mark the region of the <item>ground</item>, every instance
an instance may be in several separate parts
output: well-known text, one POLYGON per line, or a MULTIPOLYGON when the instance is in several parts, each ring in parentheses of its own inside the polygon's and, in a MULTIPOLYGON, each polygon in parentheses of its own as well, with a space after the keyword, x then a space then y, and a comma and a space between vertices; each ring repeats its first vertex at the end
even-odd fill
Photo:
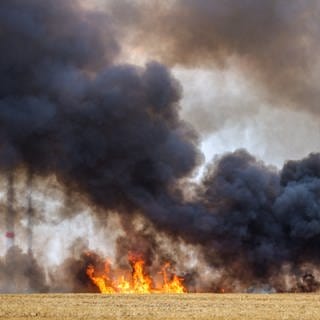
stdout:
POLYGON ((199 320, 210 319, 219 320, 224 319, 233 320, 284 319, 289 320, 293 319, 300 320, 305 319, 320 320, 320 295, 316 294, 190 294, 180 294, 164 295, 160 294, 142 295, 122 295, 116 294, 112 295, 92 294, 32 294, 28 295, 0 295, 0 319, 64 319, 119 319, 160 320, 195 319, 199 320))

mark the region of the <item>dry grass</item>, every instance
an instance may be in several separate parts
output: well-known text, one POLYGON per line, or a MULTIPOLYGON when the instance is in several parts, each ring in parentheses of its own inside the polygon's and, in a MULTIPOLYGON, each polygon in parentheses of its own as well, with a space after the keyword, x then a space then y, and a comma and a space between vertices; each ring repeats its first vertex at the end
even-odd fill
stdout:
POLYGON ((0 319, 121 319, 158 320, 189 319, 213 319, 218 320, 222 319, 235 320, 243 319, 248 320, 266 319, 270 320, 275 319, 309 319, 320 320, 320 296, 316 294, 266 294, 262 295, 244 294, 194 294, 172 295, 118 295, 68 294, 35 294, 33 295, 0 295, 0 319))

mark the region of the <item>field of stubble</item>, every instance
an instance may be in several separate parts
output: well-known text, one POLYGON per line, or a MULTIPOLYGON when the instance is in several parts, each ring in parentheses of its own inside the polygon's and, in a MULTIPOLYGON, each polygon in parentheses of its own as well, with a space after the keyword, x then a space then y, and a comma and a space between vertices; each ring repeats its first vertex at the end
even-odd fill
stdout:
POLYGON ((307 319, 320 320, 320 295, 314 294, 263 294, 259 295, 249 294, 193 294, 171 295, 118 295, 72 294, 34 294, 32 295, 0 295, 0 319, 120 319, 158 320, 189 319, 213 319, 218 320, 223 319, 236 320, 243 319, 247 320, 268 319, 307 319))

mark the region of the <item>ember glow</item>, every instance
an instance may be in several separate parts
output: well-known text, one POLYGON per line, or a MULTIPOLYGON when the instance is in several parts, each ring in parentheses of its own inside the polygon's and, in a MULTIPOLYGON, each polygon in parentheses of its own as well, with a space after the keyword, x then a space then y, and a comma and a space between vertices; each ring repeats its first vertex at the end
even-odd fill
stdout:
POLYGON ((183 278, 177 276, 176 274, 169 271, 170 263, 168 262, 164 264, 159 273, 163 278, 159 281, 158 277, 153 277, 146 272, 145 262, 141 257, 137 257, 129 254, 128 259, 132 270, 124 270, 120 269, 114 270, 108 260, 106 259, 104 272, 96 272, 94 264, 89 264, 86 269, 86 274, 97 288, 98 287, 99 291, 104 294, 119 293, 132 294, 134 293, 139 294, 162 293, 186 293, 187 291, 183 283, 183 278))

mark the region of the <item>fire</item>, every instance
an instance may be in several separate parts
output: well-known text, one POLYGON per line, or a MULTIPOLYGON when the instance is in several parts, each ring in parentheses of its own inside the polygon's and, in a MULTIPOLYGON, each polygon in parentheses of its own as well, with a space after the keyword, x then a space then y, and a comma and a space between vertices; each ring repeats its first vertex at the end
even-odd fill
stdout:
POLYGON ((174 273, 172 280, 168 280, 168 268, 170 267, 170 263, 166 263, 162 268, 163 282, 163 291, 166 293, 182 293, 186 292, 185 288, 182 283, 183 279, 184 278, 180 278, 175 274, 174 273))
POLYGON ((136 293, 151 293, 151 288, 152 282, 151 278, 147 275, 145 274, 144 270, 144 266, 145 262, 143 260, 139 259, 135 262, 133 257, 131 261, 129 257, 130 262, 133 264, 133 275, 132 273, 133 291, 136 293))
POLYGON ((94 276, 94 271, 95 273, 94 266, 90 264, 90 265, 87 266, 86 273, 87 275, 91 280, 99 289, 101 293, 114 293, 115 291, 111 286, 107 286, 105 277, 98 277, 94 276))
POLYGON ((162 281, 159 283, 145 272, 145 262, 142 258, 129 255, 128 260, 132 268, 130 277, 124 270, 117 270, 117 276, 112 276, 112 270, 110 262, 106 260, 104 271, 98 275, 94 274, 97 273, 93 264, 89 264, 86 269, 86 274, 94 285, 97 286, 100 292, 105 294, 118 293, 128 293, 126 294, 135 293, 145 294, 154 293, 183 293, 188 292, 183 284, 183 278, 178 277, 177 275, 168 271, 170 267, 170 263, 166 263, 161 269, 162 281))

